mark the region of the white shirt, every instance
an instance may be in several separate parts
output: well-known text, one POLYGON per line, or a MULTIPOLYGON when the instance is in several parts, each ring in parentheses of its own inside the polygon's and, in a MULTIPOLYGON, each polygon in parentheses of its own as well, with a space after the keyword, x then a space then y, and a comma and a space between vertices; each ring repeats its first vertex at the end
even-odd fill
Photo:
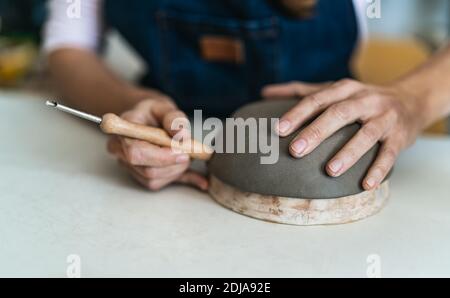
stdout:
MULTIPOLYGON (((99 48, 101 36, 103 31, 102 4, 102 0, 78 0, 73 1, 65 0, 49 0, 49 17, 44 28, 44 41, 43 48, 44 52, 49 53, 57 49, 71 47, 80 48, 88 50, 95 51, 99 48)), ((366 0, 353 0, 360 30, 360 39, 364 39, 367 34, 367 24, 365 16, 366 0)))
POLYGON ((43 35, 44 42, 43 47, 44 52, 48 53, 59 48, 75 47, 95 51, 99 47, 102 30, 102 17, 101 13, 102 7, 102 0, 78 0, 73 1, 61 0, 50 0, 48 3, 49 16, 45 25, 43 35))

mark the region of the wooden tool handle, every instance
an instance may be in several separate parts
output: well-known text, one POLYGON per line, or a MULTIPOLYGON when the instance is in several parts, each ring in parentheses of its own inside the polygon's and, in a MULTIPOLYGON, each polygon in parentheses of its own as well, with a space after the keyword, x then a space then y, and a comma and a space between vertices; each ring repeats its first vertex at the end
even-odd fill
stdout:
POLYGON ((158 128, 133 123, 126 121, 114 114, 109 113, 104 115, 101 122, 100 127, 102 131, 108 134, 113 134, 146 141, 156 145, 168 147, 179 150, 190 155, 191 158, 203 160, 209 160, 213 152, 211 148, 193 139, 191 141, 181 142, 174 141, 165 130, 158 128))

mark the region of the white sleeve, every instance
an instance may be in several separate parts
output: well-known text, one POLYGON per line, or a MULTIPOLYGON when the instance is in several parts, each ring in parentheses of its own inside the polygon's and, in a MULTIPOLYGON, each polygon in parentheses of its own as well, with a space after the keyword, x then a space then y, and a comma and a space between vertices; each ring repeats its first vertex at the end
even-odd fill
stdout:
POLYGON ((43 36, 43 49, 46 54, 57 49, 71 47, 80 48, 95 51, 98 49, 100 42, 100 36, 102 31, 101 24, 102 24, 101 15, 102 0, 82 0, 78 1, 64 0, 50 0, 48 3, 49 16, 44 27, 43 36))
POLYGON ((367 5, 367 0, 353 0, 354 7, 358 25, 359 31, 359 40, 364 42, 368 37, 368 25, 366 13, 367 5))

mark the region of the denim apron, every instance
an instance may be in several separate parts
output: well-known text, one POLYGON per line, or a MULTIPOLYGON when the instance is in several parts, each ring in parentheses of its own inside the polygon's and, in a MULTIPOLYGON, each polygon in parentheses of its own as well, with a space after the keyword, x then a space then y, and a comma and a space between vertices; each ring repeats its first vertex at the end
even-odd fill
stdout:
POLYGON ((349 69, 349 62, 357 40, 358 30, 354 8, 351 0, 319 0, 313 16, 307 19, 291 18, 267 0, 225 0, 221 1, 203 0, 130 0, 126 1, 104 0, 104 17, 109 27, 114 28, 128 41, 146 62, 149 70, 143 81, 144 85, 158 89, 172 97, 182 110, 190 114, 196 109, 202 109, 207 116, 225 117, 245 103, 260 99, 261 88, 267 84, 285 82, 294 80, 310 82, 332 81, 351 76, 349 69), (205 36, 221 36, 239 40, 242 44, 244 60, 242 63, 230 63, 207 61, 200 54, 200 39, 205 36))

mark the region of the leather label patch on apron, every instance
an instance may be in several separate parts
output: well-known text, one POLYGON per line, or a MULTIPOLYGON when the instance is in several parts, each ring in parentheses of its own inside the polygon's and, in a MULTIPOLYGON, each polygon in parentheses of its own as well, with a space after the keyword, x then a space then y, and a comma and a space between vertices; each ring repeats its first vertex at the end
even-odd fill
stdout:
POLYGON ((229 63, 240 64, 244 63, 245 59, 244 50, 244 46, 241 40, 235 38, 224 36, 216 36, 210 35, 201 37, 200 42, 200 49, 202 58, 207 61, 216 62, 222 62, 229 63))

